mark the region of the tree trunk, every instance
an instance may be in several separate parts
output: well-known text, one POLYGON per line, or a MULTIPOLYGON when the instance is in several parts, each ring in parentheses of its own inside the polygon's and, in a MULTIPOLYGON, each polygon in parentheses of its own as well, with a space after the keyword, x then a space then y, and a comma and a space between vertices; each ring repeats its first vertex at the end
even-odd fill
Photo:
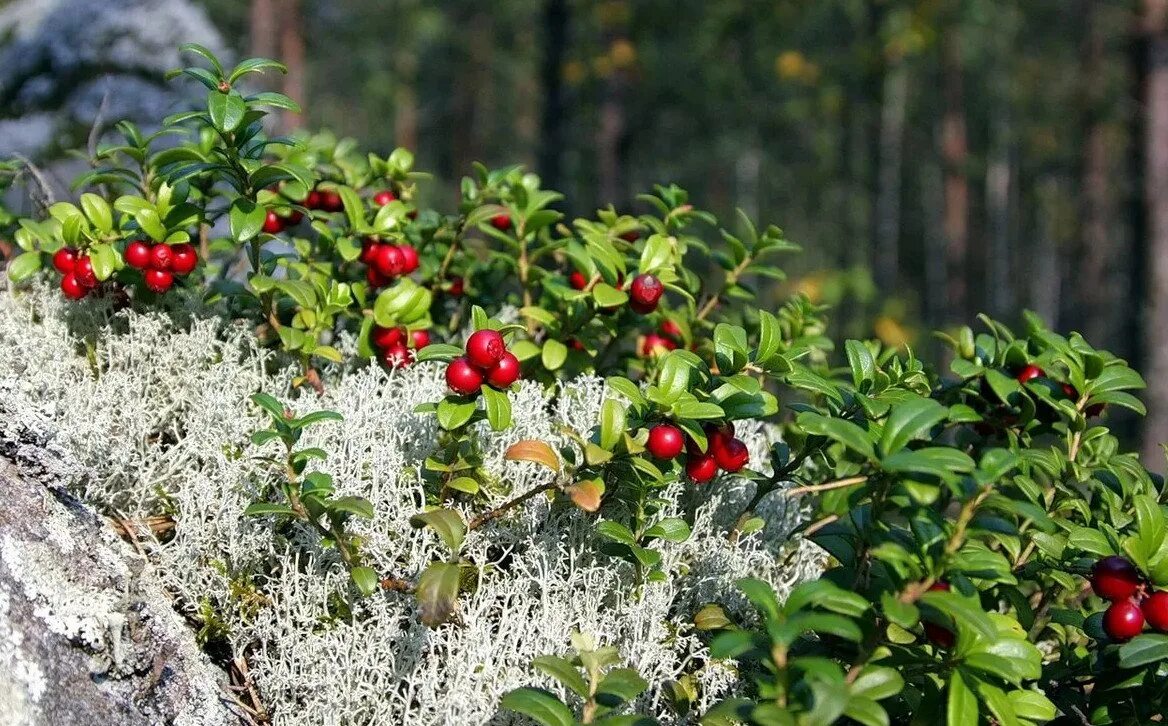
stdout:
POLYGON ((1149 386, 1146 397, 1148 405, 1143 441, 1143 461, 1146 466, 1160 470, 1164 468, 1164 457, 1159 445, 1168 441, 1168 0, 1144 0, 1140 31, 1146 44, 1144 98, 1144 198, 1147 211, 1146 289, 1147 313, 1144 329, 1145 373, 1149 386))
POLYGON ((903 143, 907 101, 908 73, 905 60, 896 60, 886 74, 884 81, 880 129, 878 183, 876 209, 876 280, 881 289, 886 292, 895 291, 898 279, 901 208, 903 143))
POLYGON ((941 122, 941 154, 944 172, 943 191, 944 200, 943 219, 946 271, 946 314, 948 322, 967 319, 969 312, 968 301, 969 189, 967 170, 968 151, 963 84, 963 64, 958 26, 954 20, 944 31, 942 42, 944 112, 941 122))
POLYGON ((418 103, 416 90, 417 72, 417 58, 414 52, 403 48, 396 54, 395 65, 397 71, 394 93, 394 133, 395 145, 415 151, 418 149, 418 103))
POLYGON ((545 0, 543 12, 543 41, 540 76, 543 93, 543 103, 538 168, 545 188, 557 189, 561 187, 561 164, 564 142, 564 122, 565 116, 563 86, 563 67, 567 38, 568 10, 566 0, 545 0))
POLYGON ((274 58, 277 52, 278 22, 276 11, 276 0, 252 0, 250 8, 249 37, 250 55, 258 57, 274 58))
MULTIPOLYGON (((280 59, 287 67, 287 74, 283 77, 282 92, 304 107, 306 103, 305 82, 305 47, 300 0, 280 0, 280 32, 279 37, 280 59)), ((284 133, 298 126, 297 115, 289 111, 281 111, 278 116, 278 129, 284 133)))
POLYGON ((628 92, 628 81, 624 71, 614 69, 605 86, 604 97, 599 110, 599 126, 597 136, 597 166, 599 203, 623 204, 625 200, 624 192, 625 186, 623 158, 623 147, 626 135, 627 118, 625 105, 628 92))

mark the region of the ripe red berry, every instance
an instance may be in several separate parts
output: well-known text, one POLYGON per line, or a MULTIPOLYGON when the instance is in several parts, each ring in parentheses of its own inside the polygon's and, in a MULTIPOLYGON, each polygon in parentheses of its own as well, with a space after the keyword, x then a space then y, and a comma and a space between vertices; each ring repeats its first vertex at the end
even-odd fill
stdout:
POLYGON ((1091 580, 1092 588, 1096 594, 1105 599, 1114 601, 1123 600, 1132 596, 1138 588, 1140 581, 1140 575, 1132 563, 1125 558, 1118 556, 1109 556, 1098 561, 1092 569, 1091 580))
POLYGON ((1038 366, 1031 364, 1026 366, 1016 375, 1016 379, 1019 383, 1024 384, 1029 381, 1045 376, 1045 372, 1038 366))
POLYGON ((731 438, 725 444, 719 445, 710 444, 715 458, 716 462, 721 469, 732 473, 741 470, 749 461, 749 452, 746 446, 740 439, 731 438))
POLYGON ((78 283, 84 288, 89 289, 95 287, 98 283, 92 264, 91 258, 87 255, 82 255, 77 257, 73 272, 78 283))
POLYGON ((362 251, 359 258, 362 263, 368 264, 372 264, 379 246, 379 242, 373 238, 365 238, 362 242, 362 251))
POLYGON ((574 270, 569 276, 569 283, 572 288, 578 290, 585 290, 588 286, 588 280, 583 273, 574 270))
POLYGON ((380 326, 375 325, 370 332, 370 341, 376 348, 385 349, 395 345, 404 343, 405 337, 405 329, 400 327, 385 328, 380 326))
POLYGON ((504 353, 497 363, 486 372, 486 380, 492 386, 498 389, 504 389, 510 387, 520 376, 520 363, 516 356, 509 351, 504 353))
POLYGON ((472 395, 478 392, 484 381, 484 375, 465 357, 459 357, 450 362, 445 373, 446 382, 452 391, 461 395, 472 395))
POLYGON ((321 208, 322 201, 320 192, 313 190, 308 193, 304 201, 304 206, 311 210, 321 208))
POLYGON ((662 321, 659 327, 659 332, 663 335, 667 336, 676 340, 680 340, 684 337, 682 329, 675 321, 666 319, 667 320, 662 321))
POLYGON ((284 222, 273 210, 268 210, 262 228, 263 231, 269 234, 277 234, 284 230, 284 222))
POLYGON ((376 193, 373 197, 373 202, 378 206, 384 206, 396 200, 395 194, 389 190, 383 190, 376 193))
POLYGON ((447 290, 448 294, 454 297, 458 297, 462 295, 464 291, 464 279, 461 277, 453 278, 447 290))
POLYGON ((287 220, 286 225, 291 226, 296 225, 303 221, 304 215, 299 209, 291 209, 286 219, 287 220))
POLYGON ((430 345, 431 337, 427 330, 413 330, 410 335, 412 344, 415 349, 421 349, 430 345))
POLYGON ((506 231, 510 229, 512 225, 512 221, 510 215, 507 213, 500 213, 493 216, 490 221, 492 226, 501 231, 506 231))
POLYGON ((379 244, 373 254, 373 266, 383 275, 391 278, 402 274, 404 263, 403 257, 401 252, 396 246, 388 244, 379 244))
POLYGON ((192 245, 183 243, 173 246, 173 257, 172 268, 174 273, 178 275, 184 275, 188 274, 194 270, 197 264, 198 260, 197 252, 192 245))
POLYGON ((937 581, 928 588, 929 591, 944 591, 946 592, 951 591, 951 587, 950 583, 943 581, 937 581))
POLYGON ((409 274, 417 270, 419 266, 419 258, 416 250, 412 245, 405 244, 396 246, 402 258, 402 274, 409 274))
POLYGON ((664 291, 664 286, 656 276, 648 274, 642 274, 635 277, 630 287, 631 305, 634 310, 641 314, 649 313, 656 309, 664 291))
POLYGON ((333 212, 341 211, 344 205, 341 196, 335 191, 328 190, 320 192, 321 207, 326 211, 333 212))
POLYGON ((467 359, 474 365, 485 370, 489 369, 499 362, 506 351, 505 343, 501 334, 493 330, 486 329, 474 332, 467 340, 465 348, 467 359))
POLYGON ((173 274, 167 270, 150 269, 146 271, 144 278, 146 287, 153 292, 161 294, 169 290, 173 284, 174 278, 173 274))
POLYGON ((677 457, 685 447, 685 437, 679 428, 671 424, 660 423, 650 429, 646 447, 651 455, 659 459, 667 460, 677 457))
POLYGON ((76 251, 70 248, 64 247, 56 252, 53 257, 52 262, 56 270, 63 274, 67 274, 73 271, 76 263, 77 255, 76 251))
POLYGON ((169 245, 160 243, 152 246, 150 252, 150 267, 155 270, 168 270, 172 268, 174 260, 174 254, 172 249, 169 245))
POLYGON ((677 345, 671 340, 656 333, 650 333, 643 339, 640 350, 641 357, 649 357, 657 355, 661 355, 669 351, 676 349, 677 345))
POLYGON ((686 464, 686 472, 690 479, 696 483, 704 483, 709 481, 714 477, 717 472, 717 464, 712 454, 694 454, 692 453, 687 455, 686 464))
POLYGON ((381 353, 381 360, 388 366, 394 368, 404 368, 410 365, 412 361, 412 354, 402 340, 395 343, 384 348, 381 353))
POLYGON ((1168 592, 1158 591, 1153 593, 1141 603, 1141 610, 1146 620, 1152 628, 1160 632, 1168 632, 1168 592))
POLYGON ((934 644, 944 648, 951 648, 955 642, 955 634, 949 629, 937 624, 929 622, 924 622, 924 631, 928 640, 934 644))
POLYGON ((63 293, 67 298, 74 300, 78 300, 86 296, 87 290, 78 281, 75 274, 71 272, 66 274, 61 278, 60 286, 63 293))
POLYGON ((391 282, 391 279, 381 274, 374 266, 369 266, 366 271, 367 281, 371 287, 383 287, 387 285, 391 282))
POLYGON ((150 263, 150 246, 139 240, 132 240, 127 246, 124 255, 125 263, 136 269, 145 269, 150 263))
POLYGON ((1123 641, 1129 640, 1139 634, 1143 629, 1145 617, 1139 606, 1129 600, 1121 600, 1110 605, 1103 615, 1103 629, 1112 640, 1123 641))
POLYGON ((632 230, 622 233, 620 236, 621 239, 627 242, 634 242, 638 240, 640 236, 639 232, 636 230, 632 230))

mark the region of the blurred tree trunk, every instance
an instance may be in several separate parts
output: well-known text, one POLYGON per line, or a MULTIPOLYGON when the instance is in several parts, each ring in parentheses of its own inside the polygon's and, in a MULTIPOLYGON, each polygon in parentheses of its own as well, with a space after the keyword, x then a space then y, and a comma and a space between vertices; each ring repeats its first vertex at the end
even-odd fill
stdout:
POLYGON ((997 110, 991 130, 990 152, 985 181, 986 211, 989 242, 986 267, 988 284, 987 296, 988 306, 992 315, 998 316, 1015 313, 1015 299, 1012 278, 1013 259, 1012 228, 1013 201, 1016 184, 1015 156, 1013 152, 1012 132, 1009 109, 1004 105, 997 110))
POLYGON ((250 55, 257 57, 275 58, 277 52, 278 22, 276 11, 276 0, 252 0, 250 8, 249 31, 249 49, 250 55))
POLYGON ((906 61, 897 58, 887 72, 884 81, 880 128, 879 159, 876 210, 876 280, 881 290, 886 293, 895 290, 898 281, 901 210, 903 149, 908 89, 908 73, 906 61))
MULTIPOLYGON (((280 0, 279 17, 279 58, 288 68, 287 74, 283 77, 282 92, 301 105, 306 107, 305 80, 305 47, 300 0, 280 0)), ((297 115, 289 111, 281 111, 278 116, 278 129, 285 133, 298 125, 297 115)))
POLYGON ((460 64, 454 91, 452 148, 453 177, 457 178, 470 170, 472 162, 483 159, 484 153, 484 139, 483 128, 489 119, 490 100, 493 96, 493 83, 491 59, 494 40, 494 26, 492 14, 477 6, 467 6, 471 15, 462 15, 457 27, 464 28, 466 56, 458 59, 460 64))
MULTIPOLYGON (((624 154, 627 135, 627 116, 626 103, 630 88, 630 80, 625 69, 613 67, 606 81, 599 113, 599 126, 597 136, 597 162, 599 202, 621 205, 625 202, 624 154)), ((624 39, 616 37, 608 47, 624 39)))
POLYGON ((943 225, 945 244, 946 278, 945 319, 949 322, 968 318, 968 276, 969 212, 968 145, 964 96, 964 69, 958 23, 955 18, 946 25, 941 41, 944 110, 941 122, 941 154, 944 172, 943 193, 944 198, 943 225))
POLYGON ((1168 441, 1168 0, 1143 0, 1140 33, 1145 44, 1143 104, 1144 122, 1144 199, 1147 211, 1147 246, 1145 262, 1147 274, 1146 302, 1147 316, 1144 328, 1145 376, 1149 384, 1147 393, 1148 415, 1145 424, 1142 450, 1144 464, 1160 471, 1165 465, 1160 445, 1168 441))
POLYGON ((543 99, 538 168, 545 188, 557 189, 561 187, 561 163, 564 141, 564 119, 563 68, 565 51, 567 42, 568 8, 565 0, 546 0, 543 9, 543 41, 540 71, 543 99))
POLYGON ((394 81, 394 133, 395 145, 409 149, 416 152, 418 148, 418 103, 416 90, 417 74, 417 57, 412 47, 406 47, 405 43, 395 54, 396 77, 394 81))

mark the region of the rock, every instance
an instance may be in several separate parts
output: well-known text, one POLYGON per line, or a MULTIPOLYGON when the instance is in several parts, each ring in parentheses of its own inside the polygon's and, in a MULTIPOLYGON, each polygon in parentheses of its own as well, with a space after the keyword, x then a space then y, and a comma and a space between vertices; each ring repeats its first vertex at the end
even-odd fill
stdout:
POLYGON ((15 437, 11 420, 0 428, 0 489, 5 495, 0 511, 0 672, 0 723, 16 726, 68 724, 213 726, 241 722, 227 706, 222 685, 228 679, 197 646, 194 635, 171 606, 148 560, 116 536, 105 521, 58 486, 68 461, 59 459, 46 441, 27 429, 15 437))
POLYGON ((203 9, 188 0, 13 0, 0 10, 0 39, 11 33, 11 40, 0 47, 0 108, 16 117, 0 119, 0 156, 20 153, 37 159, 60 149, 82 147, 100 109, 105 129, 123 118, 155 127, 161 117, 187 107, 206 93, 191 92, 202 87, 189 81, 165 81, 164 72, 181 65, 178 46, 189 41, 204 45, 222 57, 225 44, 203 9))

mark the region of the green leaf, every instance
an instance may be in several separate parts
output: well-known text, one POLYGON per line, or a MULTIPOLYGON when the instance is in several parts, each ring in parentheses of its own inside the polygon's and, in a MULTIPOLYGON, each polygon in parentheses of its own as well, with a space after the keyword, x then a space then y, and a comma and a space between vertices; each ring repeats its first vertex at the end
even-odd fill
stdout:
POLYGON ((466 531, 466 526, 461 514, 454 510, 446 508, 436 508, 415 515, 410 518, 410 524, 416 528, 428 527, 437 533, 452 553, 456 553, 460 550, 466 531))
POLYGON ((362 497, 350 496, 345 496, 329 502, 329 509, 349 513, 367 520, 373 519, 374 515, 374 509, 372 503, 362 497))
POLYGON ((296 516, 296 512, 289 506, 285 504, 264 502, 257 502, 246 507, 243 513, 246 516, 254 516, 275 515, 296 516))
POLYGON ((740 327, 719 323, 715 328, 714 334, 715 350, 715 358, 721 375, 726 376, 736 373, 743 369, 748 361, 748 348, 745 330, 740 327))
POLYGON ((510 427, 512 420, 512 409, 510 399, 506 393, 496 390, 485 383, 481 388, 488 421, 492 429, 496 431, 501 431, 510 427))
POLYGON ((1044 723, 1055 719, 1057 715, 1057 707, 1044 695, 1036 691, 1022 690, 1015 690, 1007 693, 1007 697, 1017 717, 1040 723, 1044 723))
POLYGON ((265 410, 275 419, 282 422, 285 421, 285 407, 275 398, 269 394, 261 393, 256 393, 251 396, 251 400, 257 405, 265 410))
POLYGON ((467 423, 478 409, 477 403, 473 401, 466 402, 447 398, 438 403, 436 412, 439 425, 449 431, 458 429, 467 423))
POLYGON ((667 540, 673 542, 680 542, 689 538, 691 534, 691 530, 689 526, 683 519, 677 518, 666 518, 659 521, 644 532, 645 539, 657 538, 667 540))
POLYGON ((626 409, 622 403, 615 399, 607 399, 603 402, 601 411, 599 444, 601 448, 610 452, 622 438, 627 427, 626 409))
POLYGON ((420 608, 420 621, 430 627, 436 627, 448 621, 455 611, 460 584, 460 573, 458 565, 440 562, 436 562, 429 565, 421 574, 415 592, 420 608))
POLYGON ((232 71, 227 80, 233 84, 241 77, 250 73, 262 72, 268 69, 276 70, 281 73, 287 73, 287 69, 285 65, 277 61, 265 58, 255 57, 248 58, 238 63, 232 71))
POLYGON ((588 684, 580 673, 579 669, 570 661, 562 657, 551 655, 545 655, 533 659, 532 666, 536 669, 555 679, 582 698, 588 698, 590 691, 588 684))
POLYGON ((955 669, 950 676, 948 684, 946 710, 946 723, 950 726, 970 726, 978 723, 978 705, 976 696, 966 683, 960 670, 955 669))
POLYGON ((632 668, 616 668, 608 672, 601 681, 597 689, 595 698, 597 703, 609 710, 613 710, 637 698, 648 687, 648 683, 632 668))
POLYGON ((904 679, 896 669, 884 666, 869 665, 864 667, 860 674, 853 683, 852 688, 853 695, 862 696, 877 701, 893 696, 900 692, 904 686, 904 679))
POLYGON ((464 350, 457 346, 446 344, 433 343, 415 352, 415 360, 419 362, 430 361, 437 361, 448 362, 461 355, 464 350))
POLYGON ((593 297, 599 307, 606 308, 615 308, 624 305, 628 299, 628 294, 603 282, 599 282, 593 289, 593 297))
POLYGON ((368 596, 376 592, 379 586, 379 579, 376 572, 372 568, 364 566, 358 566, 350 569, 350 577, 353 583, 363 595, 368 596))
POLYGON ((875 458, 874 447, 866 432, 856 424, 843 419, 831 418, 812 411, 804 411, 797 416, 796 423, 809 434, 824 436, 841 443, 848 448, 860 454, 869 460, 875 458))
POLYGON ((1126 643, 1119 648, 1119 665, 1124 668, 1136 668, 1168 659, 1168 635, 1160 634, 1143 634, 1126 643))
POLYGON ((114 223, 111 209, 109 204, 104 198, 92 193, 82 193, 80 200, 81 206, 93 227, 103 234, 108 234, 112 232, 114 223))
POLYGON ((897 452, 913 439, 923 435, 935 425, 946 419, 948 411, 935 400, 926 398, 918 398, 893 406, 885 424, 880 444, 883 454, 887 456, 897 452))
POLYGON ((224 133, 231 133, 237 128, 247 112, 246 105, 242 96, 236 90, 225 93, 215 90, 208 93, 207 104, 208 112, 215 128, 224 133))
POLYGON ((296 419, 289 424, 293 426, 303 428, 318 423, 328 421, 343 421, 343 416, 339 413, 327 410, 319 410, 296 419))
POLYGON ((542 346, 541 358, 544 368, 550 371, 554 371, 563 366, 568 354, 568 349, 562 342, 552 339, 547 339, 542 346))
POLYGON ((14 283, 19 283, 33 276, 42 266, 41 254, 38 252, 25 252, 15 258, 8 264, 7 271, 8 278, 14 283))
POLYGON ((529 687, 524 687, 509 692, 503 696, 500 703, 503 708, 526 715, 542 726, 575 726, 576 722, 572 712, 551 693, 545 690, 529 687))
POLYGON ((861 390, 863 383, 872 381, 876 371, 876 364, 868 348, 862 342, 855 340, 846 340, 845 345, 846 353, 852 373, 853 382, 857 390, 861 390))
POLYGON ((259 233, 266 218, 267 210, 244 197, 239 197, 233 202, 229 211, 229 222, 232 235, 237 242, 245 242, 253 238, 259 233))
POLYGON ((625 526, 617 522, 610 520, 606 520, 597 524, 597 532, 602 536, 613 541, 628 545, 636 545, 636 540, 632 531, 625 526))

